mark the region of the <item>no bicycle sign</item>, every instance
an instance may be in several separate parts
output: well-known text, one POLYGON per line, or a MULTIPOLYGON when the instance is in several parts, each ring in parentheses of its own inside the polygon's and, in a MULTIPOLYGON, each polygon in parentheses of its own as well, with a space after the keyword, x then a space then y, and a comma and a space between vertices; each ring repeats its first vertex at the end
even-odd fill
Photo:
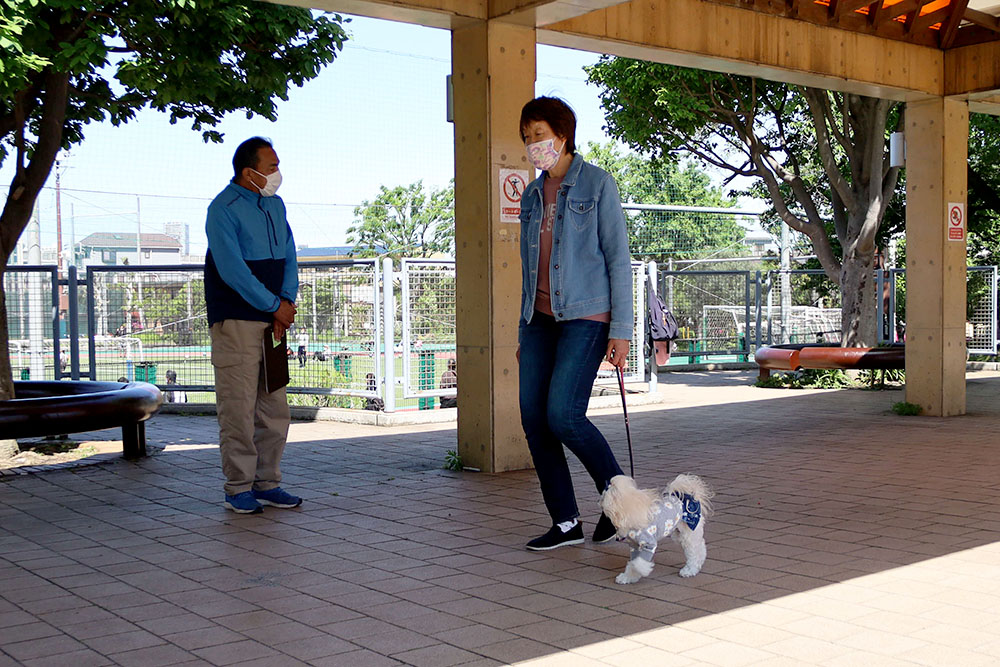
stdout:
POLYGON ((527 170, 499 169, 499 197, 501 222, 508 223, 518 223, 520 211, 522 194, 528 182, 528 175, 527 170))

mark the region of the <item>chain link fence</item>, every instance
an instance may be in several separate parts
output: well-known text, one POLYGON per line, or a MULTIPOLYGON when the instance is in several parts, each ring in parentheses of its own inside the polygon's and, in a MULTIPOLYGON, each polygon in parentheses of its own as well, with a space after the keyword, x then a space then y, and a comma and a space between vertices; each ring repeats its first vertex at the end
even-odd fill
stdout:
POLYGON ((60 377, 65 361, 56 342, 61 336, 59 314, 61 293, 55 266, 8 266, 4 275, 10 357, 15 379, 28 380, 32 379, 39 380, 60 377))
MULTIPOLYGON (((453 261, 403 259, 399 272, 391 269, 391 263, 372 259, 301 263, 297 323, 289 333, 290 403, 296 405, 371 408, 393 391, 392 407, 430 409, 453 397, 458 378, 455 363, 455 266, 453 261), (392 329, 386 332, 382 318, 391 313, 392 329)), ((75 289, 75 270, 61 280, 54 266, 10 266, 5 274, 11 359, 16 379, 44 379, 82 376, 97 380, 152 381, 176 401, 212 402, 214 386, 201 266, 90 267, 80 290, 75 289)), ((654 284, 680 326, 671 357, 671 364, 748 361, 757 345, 770 342, 840 342, 840 290, 822 271, 658 270, 654 284)), ((969 267, 967 342, 969 354, 996 355, 998 267, 969 267)), ((905 341, 906 271, 894 269, 876 272, 881 342, 905 341)), ((626 379, 641 382, 645 377, 646 266, 633 262, 635 317, 626 379)), ((597 382, 614 383, 617 379, 611 368, 601 368, 597 382)))
POLYGON ((658 289, 669 311, 673 313, 678 325, 678 338, 674 341, 671 354, 672 363, 701 363, 711 356, 717 361, 746 361, 756 338, 755 275, 748 271, 671 271, 659 271, 658 289))
POLYGON ((841 294, 839 284, 833 281, 821 270, 768 271, 763 287, 764 297, 762 320, 767 323, 763 334, 765 342, 780 343, 826 343, 839 346, 841 338, 841 294))
POLYGON ((401 322, 400 360, 403 383, 403 397, 419 399, 419 408, 426 409, 434 406, 435 397, 454 397, 457 380, 456 343, 456 278, 454 261, 403 259, 400 270, 401 298, 400 318, 401 322))

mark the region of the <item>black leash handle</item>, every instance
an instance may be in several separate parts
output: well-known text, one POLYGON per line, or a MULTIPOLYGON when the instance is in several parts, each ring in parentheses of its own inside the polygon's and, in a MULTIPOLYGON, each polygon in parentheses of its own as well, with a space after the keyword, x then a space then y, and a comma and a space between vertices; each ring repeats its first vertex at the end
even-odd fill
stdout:
POLYGON ((621 367, 616 367, 617 371, 622 401, 623 411, 627 438, 630 464, 630 475, 634 480, 634 465, 632 443, 630 434, 629 421, 626 404, 626 397, 624 383, 623 372, 621 367))

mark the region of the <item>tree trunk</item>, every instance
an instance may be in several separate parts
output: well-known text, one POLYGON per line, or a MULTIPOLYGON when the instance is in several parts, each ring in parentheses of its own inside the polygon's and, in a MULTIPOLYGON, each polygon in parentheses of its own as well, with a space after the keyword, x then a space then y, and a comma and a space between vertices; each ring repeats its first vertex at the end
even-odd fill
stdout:
POLYGON ((874 257, 854 254, 843 260, 841 273, 842 319, 842 347, 864 347, 875 346, 877 339, 877 316, 875 310, 876 300, 874 278, 874 257))
POLYGON ((62 142, 63 126, 66 114, 69 86, 69 72, 49 72, 45 76, 45 91, 42 114, 34 129, 38 136, 27 168, 21 162, 24 156, 19 152, 16 157, 18 164, 7 199, 0 214, 0 400, 14 398, 13 381, 9 356, 8 327, 5 294, 3 288, 3 276, 16 243, 30 219, 35 202, 49 175, 62 142))

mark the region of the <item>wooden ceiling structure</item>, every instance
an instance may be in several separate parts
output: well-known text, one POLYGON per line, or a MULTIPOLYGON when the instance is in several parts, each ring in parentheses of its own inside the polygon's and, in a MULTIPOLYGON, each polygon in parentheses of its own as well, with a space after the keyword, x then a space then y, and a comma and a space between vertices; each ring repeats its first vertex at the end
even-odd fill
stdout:
POLYGON ((489 19, 535 27, 540 43, 718 71, 724 71, 905 101, 938 96, 963 96, 972 110, 1000 115, 1000 0, 679 0, 266 0, 325 10, 451 29, 489 19))
MULTIPOLYGON (((985 42, 1000 40, 1000 21, 997 16, 977 8, 977 2, 968 0, 880 0, 874 3, 867 0, 713 0, 711 1, 784 17, 910 43, 947 49, 985 42)), ((978 3, 981 8, 986 3, 978 3)))

